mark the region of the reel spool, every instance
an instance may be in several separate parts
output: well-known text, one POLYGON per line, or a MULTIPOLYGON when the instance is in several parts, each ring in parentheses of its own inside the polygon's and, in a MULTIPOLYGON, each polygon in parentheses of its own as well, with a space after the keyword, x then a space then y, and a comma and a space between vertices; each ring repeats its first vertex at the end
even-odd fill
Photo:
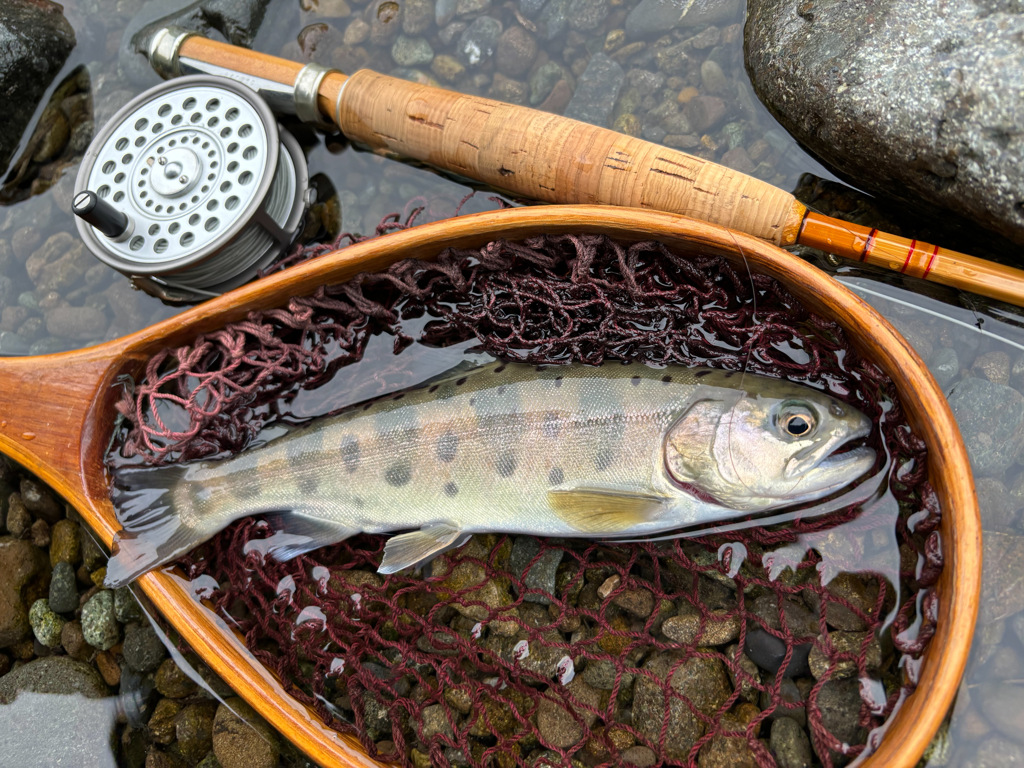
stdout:
POLYGON ((72 210, 77 214, 77 228, 87 246, 100 260, 130 277, 136 286, 167 301, 178 303, 203 300, 244 284, 283 253, 296 236, 311 198, 306 161, 296 140, 279 126, 268 105, 253 91, 235 80, 207 75, 181 77, 148 90, 124 106, 100 131, 85 154, 76 182, 72 210))

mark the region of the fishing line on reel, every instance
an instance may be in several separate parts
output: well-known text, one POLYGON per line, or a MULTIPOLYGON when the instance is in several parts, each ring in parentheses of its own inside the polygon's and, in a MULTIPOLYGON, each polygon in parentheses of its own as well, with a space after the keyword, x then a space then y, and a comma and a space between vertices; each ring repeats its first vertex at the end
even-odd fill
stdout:
POLYGON ((129 277, 136 286, 171 303, 199 301, 247 283, 283 253, 295 239, 312 198, 305 158, 295 138, 280 126, 266 102, 253 90, 232 79, 209 75, 180 77, 144 92, 124 106, 100 131, 85 154, 76 182, 72 208, 81 238, 97 258, 129 277))

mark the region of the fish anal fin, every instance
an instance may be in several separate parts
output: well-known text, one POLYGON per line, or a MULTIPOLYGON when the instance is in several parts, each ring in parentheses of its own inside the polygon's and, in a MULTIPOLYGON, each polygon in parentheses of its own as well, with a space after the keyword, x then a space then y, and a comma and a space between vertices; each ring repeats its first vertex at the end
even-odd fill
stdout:
POLYGON ((291 512, 275 515, 275 533, 263 539, 252 539, 245 544, 244 553, 256 551, 280 561, 286 561, 315 550, 344 540, 359 532, 358 528, 317 515, 308 510, 296 509, 291 512))
POLYGON ((463 543, 466 537, 461 530, 446 523, 436 523, 418 530, 391 537, 386 544, 381 564, 378 569, 379 574, 390 574, 425 562, 455 545, 463 543))
POLYGON ((635 526, 656 519, 666 504, 666 498, 648 494, 592 488, 565 489, 548 491, 549 504, 559 517, 574 528, 585 533, 605 534, 620 533, 629 530, 635 526))

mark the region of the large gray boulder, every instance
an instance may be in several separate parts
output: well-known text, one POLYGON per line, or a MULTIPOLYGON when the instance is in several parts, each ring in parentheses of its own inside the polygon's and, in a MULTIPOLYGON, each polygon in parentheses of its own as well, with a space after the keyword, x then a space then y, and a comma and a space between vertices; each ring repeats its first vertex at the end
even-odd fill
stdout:
POLYGON ((745 43, 747 68, 760 99, 797 139, 855 185, 914 206, 924 203, 944 208, 1024 244, 1024 3, 1019 0, 949 0, 939 3, 916 0, 749 0, 745 43))
POLYGON ((1 0, 0 5, 0 116, 0 175, 6 170, 34 113, 54 78, 60 70, 75 44, 74 30, 63 15, 63 7, 48 0, 1 0))

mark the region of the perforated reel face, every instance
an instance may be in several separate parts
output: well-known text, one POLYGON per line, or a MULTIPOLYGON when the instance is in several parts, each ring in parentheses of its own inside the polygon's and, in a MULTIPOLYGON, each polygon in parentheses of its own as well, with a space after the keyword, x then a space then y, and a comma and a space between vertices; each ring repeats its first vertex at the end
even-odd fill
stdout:
POLYGON ((137 274, 152 274, 168 267, 195 262, 229 242, 248 222, 267 194, 278 162, 279 135, 271 112, 255 95, 229 81, 208 84, 212 78, 201 76, 176 80, 145 93, 111 121, 93 143, 95 160, 81 171, 76 189, 88 189, 132 218, 132 228, 129 235, 118 241, 88 233, 119 270, 127 268, 137 274))

